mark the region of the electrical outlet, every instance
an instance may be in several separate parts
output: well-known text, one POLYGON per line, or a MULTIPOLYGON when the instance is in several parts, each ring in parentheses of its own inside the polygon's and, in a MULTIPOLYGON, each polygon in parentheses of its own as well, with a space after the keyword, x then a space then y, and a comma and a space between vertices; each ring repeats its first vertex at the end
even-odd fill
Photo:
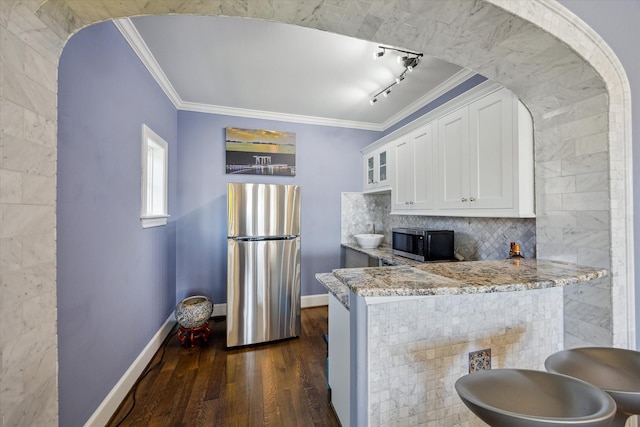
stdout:
POLYGON ((491 348, 472 352, 469 353, 469 373, 472 373, 483 370, 491 370, 491 348))

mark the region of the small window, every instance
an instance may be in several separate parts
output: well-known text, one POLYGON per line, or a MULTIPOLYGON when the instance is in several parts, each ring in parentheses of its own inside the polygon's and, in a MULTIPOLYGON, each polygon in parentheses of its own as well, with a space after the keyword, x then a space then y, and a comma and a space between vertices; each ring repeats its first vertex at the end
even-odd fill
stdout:
POLYGON ((143 124, 142 137, 142 158, 141 219, 142 227, 146 228, 166 225, 169 216, 167 207, 168 183, 168 144, 147 126, 143 124))

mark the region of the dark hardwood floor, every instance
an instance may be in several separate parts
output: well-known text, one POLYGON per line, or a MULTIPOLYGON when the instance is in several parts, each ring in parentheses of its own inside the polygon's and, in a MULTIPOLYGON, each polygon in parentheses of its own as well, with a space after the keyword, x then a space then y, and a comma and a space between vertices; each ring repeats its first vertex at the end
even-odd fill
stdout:
POLYGON ((149 366, 158 365, 138 382, 134 405, 131 391, 107 426, 296 426, 340 426, 329 404, 326 374, 326 344, 322 335, 327 332, 327 306, 302 309, 302 329, 300 338, 238 349, 226 350, 226 321, 209 321, 212 332, 207 343, 197 342, 194 348, 182 346, 174 335, 168 339, 164 355, 160 349, 149 366), (123 419, 132 406, 131 412, 123 419))

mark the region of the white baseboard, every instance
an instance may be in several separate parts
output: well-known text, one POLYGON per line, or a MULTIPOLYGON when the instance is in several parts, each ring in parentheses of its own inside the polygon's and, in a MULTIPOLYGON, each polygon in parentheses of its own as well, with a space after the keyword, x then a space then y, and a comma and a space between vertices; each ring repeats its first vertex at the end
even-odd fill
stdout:
MULTIPOLYGON (((116 411, 146 367, 158 350, 168 335, 176 324, 175 316, 173 312, 172 313, 129 368, 85 424, 85 427, 96 427, 106 425, 116 411)), ((315 295, 301 296, 301 307, 303 308, 323 306, 328 305, 328 294, 319 294, 315 295)), ((222 316, 226 315, 226 304, 214 304, 212 316, 222 316)))
POLYGON ((173 312, 157 332, 117 383, 85 424, 85 427, 101 427, 106 425, 116 411, 146 367, 160 348, 165 339, 176 324, 175 316, 173 312))
POLYGON ((301 308, 306 308, 313 307, 324 306, 328 305, 328 295, 327 293, 321 294, 302 296, 301 299, 301 308))

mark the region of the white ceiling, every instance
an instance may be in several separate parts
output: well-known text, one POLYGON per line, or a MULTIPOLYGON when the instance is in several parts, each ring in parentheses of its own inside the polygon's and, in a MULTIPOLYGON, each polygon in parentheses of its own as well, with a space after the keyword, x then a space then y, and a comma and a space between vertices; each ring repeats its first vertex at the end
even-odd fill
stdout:
POLYGON ((117 26, 178 108, 234 115, 379 130, 383 130, 417 110, 447 90, 473 75, 460 67, 426 55, 401 84, 394 86, 390 95, 373 105, 369 102, 373 95, 392 83, 405 68, 395 60, 400 53, 389 51, 380 59, 373 59, 379 44, 321 31, 285 24, 243 18, 190 16, 166 16, 141 17, 116 21, 117 26))

